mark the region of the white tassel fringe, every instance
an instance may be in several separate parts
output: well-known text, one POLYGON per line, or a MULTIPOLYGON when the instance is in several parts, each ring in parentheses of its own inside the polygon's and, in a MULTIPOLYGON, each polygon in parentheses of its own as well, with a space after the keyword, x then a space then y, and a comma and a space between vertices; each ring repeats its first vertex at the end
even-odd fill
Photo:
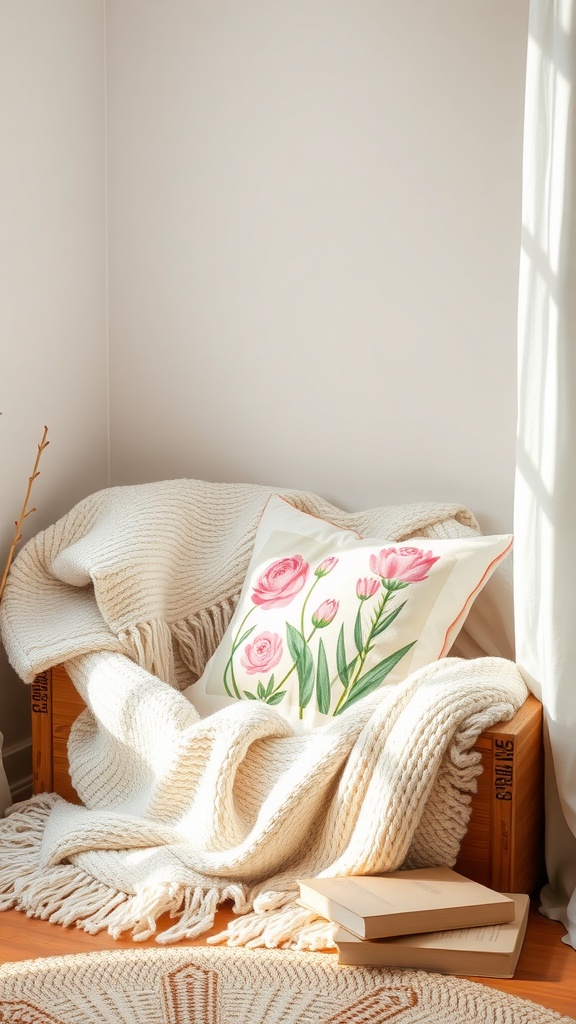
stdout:
POLYGON ((40 851, 46 821, 58 797, 53 794, 43 794, 12 807, 0 825, 0 910, 16 909, 34 917, 67 927, 74 925, 93 935, 105 929, 115 940, 128 931, 134 941, 140 942, 154 935, 159 944, 166 945, 203 934, 213 928, 217 907, 226 901, 232 901, 234 913, 238 915, 221 934, 207 938, 210 943, 224 942, 235 945, 315 949, 334 948, 334 926, 294 903, 294 891, 284 892, 265 891, 253 896, 244 885, 186 887, 180 884, 168 883, 143 888, 134 894, 116 890, 100 882, 69 862, 50 867, 40 867, 40 851), (177 923, 157 934, 157 921, 166 913, 177 923))

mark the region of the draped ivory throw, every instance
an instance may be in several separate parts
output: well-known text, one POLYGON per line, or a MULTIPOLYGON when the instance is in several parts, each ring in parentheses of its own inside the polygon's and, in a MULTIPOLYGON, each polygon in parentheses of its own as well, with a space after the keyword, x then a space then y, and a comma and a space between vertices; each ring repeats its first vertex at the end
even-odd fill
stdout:
POLYGON ((458 655, 421 668, 403 682, 378 690, 324 727, 298 735, 275 708, 258 701, 240 701, 202 720, 181 691, 197 678, 222 637, 238 599, 260 515, 271 493, 280 493, 299 509, 381 540, 474 535, 479 532, 473 516, 460 506, 418 504, 346 513, 314 495, 249 485, 231 485, 182 480, 104 490, 90 497, 26 545, 15 562, 1 608, 3 640, 12 665, 27 683, 48 667, 63 662, 88 707, 73 727, 69 747, 70 775, 84 806, 73 806, 51 793, 14 806, 0 826, 0 909, 17 908, 33 916, 142 940, 155 932, 158 917, 169 910, 175 924, 156 935, 163 944, 204 933, 213 925, 217 905, 230 900, 237 915, 220 939, 231 943, 320 949, 332 944, 332 927, 297 905, 297 878, 319 874, 377 873, 399 867, 454 863, 465 830, 479 766, 472 747, 480 731, 513 715, 528 693, 510 654, 510 580, 503 564, 477 600, 457 642, 458 655))

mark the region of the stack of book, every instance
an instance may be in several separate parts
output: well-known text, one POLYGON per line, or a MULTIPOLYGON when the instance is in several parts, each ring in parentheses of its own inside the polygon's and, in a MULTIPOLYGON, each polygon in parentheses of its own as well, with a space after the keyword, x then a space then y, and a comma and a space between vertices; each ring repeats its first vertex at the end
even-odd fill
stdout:
POLYGON ((497 978, 513 978, 525 934, 529 907, 529 897, 524 894, 502 894, 467 878, 449 868, 439 867, 413 870, 402 870, 378 876, 355 876, 328 878, 309 878, 300 880, 300 904, 339 926, 335 936, 341 964, 397 967, 430 970, 442 973, 497 978))

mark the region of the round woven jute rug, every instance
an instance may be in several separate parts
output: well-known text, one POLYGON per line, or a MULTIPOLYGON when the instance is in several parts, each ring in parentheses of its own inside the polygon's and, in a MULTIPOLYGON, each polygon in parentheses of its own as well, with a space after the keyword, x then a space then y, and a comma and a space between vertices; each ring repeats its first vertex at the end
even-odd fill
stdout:
POLYGON ((0 1021, 4 1024, 382 1024, 391 1020, 396 1024, 561 1024, 575 1024, 574 1020, 534 1004, 461 979, 422 972, 339 966, 332 955, 256 949, 213 948, 118 950, 32 960, 0 966, 0 1021))

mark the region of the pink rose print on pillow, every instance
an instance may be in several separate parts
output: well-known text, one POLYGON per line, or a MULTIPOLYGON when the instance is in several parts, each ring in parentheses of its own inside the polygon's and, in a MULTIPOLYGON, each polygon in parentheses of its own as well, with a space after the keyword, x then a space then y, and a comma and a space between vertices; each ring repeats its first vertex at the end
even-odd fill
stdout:
POLYGON ((261 573, 253 587, 252 600, 255 604, 263 608, 281 608, 289 604, 305 585, 308 577, 310 567, 300 554, 276 560, 261 573))
MULTIPOLYGON (((307 561, 299 554, 278 558, 259 571, 251 588, 251 599, 237 628, 223 673, 223 687, 229 696, 278 706, 289 695, 302 719, 309 704, 313 702, 321 714, 337 716, 377 689, 418 641, 417 637, 397 648, 393 630, 387 644, 381 638, 402 613, 410 597, 398 593, 425 580, 440 557, 418 547, 390 545, 379 550, 372 548, 365 556, 373 575, 348 580, 357 600, 356 615, 350 618, 350 605, 340 597, 326 596, 325 578, 335 571, 341 560, 335 555, 327 555, 316 565, 307 561), (290 604, 291 609, 277 617, 273 615, 268 618, 272 631, 264 629, 259 611, 282 609, 290 604)), ((334 594, 341 585, 336 573, 334 579, 334 594)))
POLYGON ((427 578, 429 570, 440 557, 433 555, 431 551, 425 552, 418 548, 405 546, 396 548, 386 548, 380 551, 378 555, 372 554, 370 558, 370 569, 384 580, 394 580, 405 584, 422 581, 427 578))
POLYGON ((255 637, 251 643, 246 644, 240 659, 243 666, 249 674, 266 673, 276 666, 282 657, 283 650, 281 637, 277 633, 263 632, 255 637))

